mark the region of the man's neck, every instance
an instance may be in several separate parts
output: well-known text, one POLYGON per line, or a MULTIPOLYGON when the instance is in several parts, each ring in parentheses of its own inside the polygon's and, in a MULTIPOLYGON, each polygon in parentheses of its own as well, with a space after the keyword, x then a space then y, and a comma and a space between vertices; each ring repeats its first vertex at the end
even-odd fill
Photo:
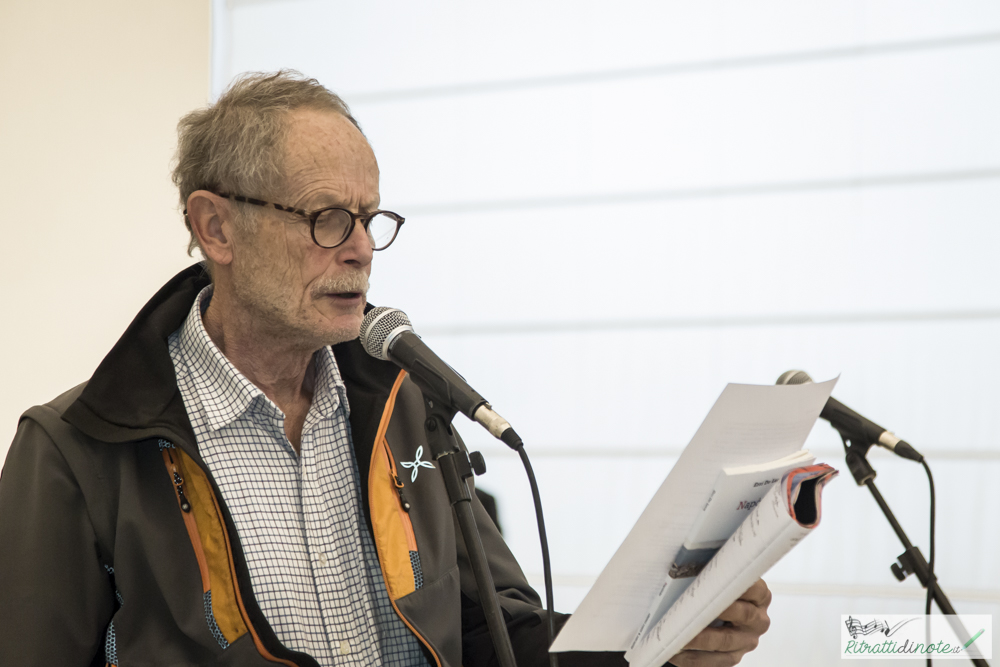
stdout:
POLYGON ((226 357, 246 378, 263 392, 285 414, 285 433, 298 453, 303 424, 312 402, 315 378, 315 370, 312 361, 315 350, 289 345, 287 337, 283 339, 262 327, 259 320, 236 306, 223 294, 216 294, 202 317, 205 329, 212 341, 226 357))

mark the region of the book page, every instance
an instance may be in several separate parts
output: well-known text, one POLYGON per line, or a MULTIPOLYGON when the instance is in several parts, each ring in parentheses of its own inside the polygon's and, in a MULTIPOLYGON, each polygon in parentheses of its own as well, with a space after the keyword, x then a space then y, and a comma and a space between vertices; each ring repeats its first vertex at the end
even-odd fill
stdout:
POLYGON ((656 623, 666 611, 682 594, 773 486, 778 484, 787 471, 812 464, 815 459, 806 449, 764 464, 726 468, 720 473, 705 507, 701 510, 688 536, 672 562, 664 585, 652 604, 646 617, 637 631, 629 648, 633 649, 651 625, 656 623))
POLYGON ((700 514, 684 543, 688 549, 719 547, 729 538, 757 503, 761 500, 772 484, 777 484, 787 471, 812 464, 816 459, 806 450, 800 450, 796 455, 766 464, 723 469, 716 483, 708 507, 700 514))
POLYGON ((561 631, 551 651, 624 651, 628 648, 666 578, 669 567, 710 494, 715 480, 723 468, 759 464, 790 455, 800 450, 836 383, 836 379, 821 383, 794 385, 749 385, 731 384, 726 387, 655 495, 576 611, 561 631))
POLYGON ((828 465, 817 465, 795 470, 785 475, 781 484, 773 486, 754 510, 667 612, 625 656, 632 667, 658 667, 681 651, 686 644, 713 621, 759 578, 819 524, 822 487, 838 473, 828 465))

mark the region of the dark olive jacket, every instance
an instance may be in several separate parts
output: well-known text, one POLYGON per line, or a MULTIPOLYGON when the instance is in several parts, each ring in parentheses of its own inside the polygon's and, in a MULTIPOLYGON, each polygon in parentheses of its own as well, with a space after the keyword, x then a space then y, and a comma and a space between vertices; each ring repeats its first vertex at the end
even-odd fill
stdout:
MULTIPOLYGON (((45 405, 30 408, 22 417, 0 479, 0 665, 103 665, 113 658, 119 666, 242 665, 316 665, 315 659, 282 646, 255 600, 236 528, 215 482, 201 458, 178 390, 166 338, 181 326, 197 293, 209 283, 203 268, 197 264, 177 275, 150 300, 88 381, 45 405)), ((468 560, 440 476, 431 474, 415 485, 396 471, 397 462, 415 460, 417 448, 427 445, 423 433, 424 410, 419 390, 397 366, 370 357, 356 340, 333 347, 348 393, 353 444, 361 481, 361 495, 390 599, 399 616, 419 638, 431 663, 444 667, 496 664, 468 560)), ((545 613, 506 545, 478 501, 472 501, 519 665, 547 665, 545 613)), ((621 654, 579 654, 565 664, 623 664, 621 654)))

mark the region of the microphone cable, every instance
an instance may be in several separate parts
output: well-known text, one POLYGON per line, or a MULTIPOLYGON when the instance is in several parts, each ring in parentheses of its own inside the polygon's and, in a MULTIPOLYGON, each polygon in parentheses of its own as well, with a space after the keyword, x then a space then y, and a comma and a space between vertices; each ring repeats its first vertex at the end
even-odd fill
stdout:
MULTIPOLYGON (((925 611, 925 615, 930 616, 934 590, 936 586, 936 578, 934 573, 935 565, 935 527, 936 505, 934 481, 930 468, 925 459, 921 461, 926 472, 929 484, 930 500, 929 541, 929 567, 925 611)), ((927 667, 932 667, 932 659, 928 653, 927 662, 927 667)))
MULTIPOLYGON (((509 429, 502 438, 503 442, 518 453, 524 467, 531 489, 537 522, 543 565, 544 586, 546 598, 548 647, 552 646, 555 637, 554 618, 554 597, 550 558, 543 512, 540 495, 536 479, 528 456, 524 448, 523 442, 513 429, 509 429)), ((548 652, 550 667, 558 667, 558 658, 556 653, 548 652)))

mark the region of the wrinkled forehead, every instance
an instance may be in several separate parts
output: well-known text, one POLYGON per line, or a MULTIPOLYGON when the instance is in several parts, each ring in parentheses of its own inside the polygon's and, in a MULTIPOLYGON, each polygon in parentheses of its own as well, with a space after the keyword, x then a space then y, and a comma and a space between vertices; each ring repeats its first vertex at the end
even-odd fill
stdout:
POLYGON ((346 186, 358 191, 351 194, 360 197, 377 197, 379 172, 375 156, 367 140, 357 127, 345 116, 332 111, 309 109, 300 109, 290 113, 283 149, 284 157, 283 163, 285 184, 294 194, 297 188, 322 187, 322 181, 329 181, 329 185, 346 186))

